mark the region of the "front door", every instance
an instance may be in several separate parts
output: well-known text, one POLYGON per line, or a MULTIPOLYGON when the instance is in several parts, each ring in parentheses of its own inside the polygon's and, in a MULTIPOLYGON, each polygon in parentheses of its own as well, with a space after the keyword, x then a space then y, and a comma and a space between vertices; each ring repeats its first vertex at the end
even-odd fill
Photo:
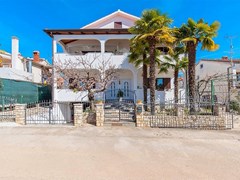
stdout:
POLYGON ((118 99, 117 95, 119 90, 123 91, 123 98, 128 98, 130 95, 130 80, 119 80, 111 82, 109 90, 110 95, 111 99, 118 99))
POLYGON ((122 80, 122 82, 121 86, 122 84, 121 88, 124 94, 123 98, 124 97, 125 98, 129 98, 130 94, 130 81, 128 80, 122 80))

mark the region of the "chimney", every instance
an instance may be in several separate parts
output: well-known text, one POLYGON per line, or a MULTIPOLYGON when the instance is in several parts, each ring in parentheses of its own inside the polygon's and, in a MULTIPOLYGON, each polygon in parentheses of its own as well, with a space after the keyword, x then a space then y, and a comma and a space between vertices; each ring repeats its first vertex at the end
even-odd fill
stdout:
POLYGON ((19 41, 17 37, 13 36, 12 39, 12 47, 11 51, 13 52, 11 52, 12 58, 11 60, 12 64, 12 68, 17 69, 19 69, 19 65, 20 61, 18 58, 19 52, 19 41))
POLYGON ((227 56, 223 56, 222 59, 224 61, 228 61, 228 57, 227 56))
POLYGON ((28 58, 27 61, 28 59, 27 64, 27 72, 32 73, 32 59, 28 58))
POLYGON ((40 62, 40 55, 39 51, 33 51, 33 62, 40 62))

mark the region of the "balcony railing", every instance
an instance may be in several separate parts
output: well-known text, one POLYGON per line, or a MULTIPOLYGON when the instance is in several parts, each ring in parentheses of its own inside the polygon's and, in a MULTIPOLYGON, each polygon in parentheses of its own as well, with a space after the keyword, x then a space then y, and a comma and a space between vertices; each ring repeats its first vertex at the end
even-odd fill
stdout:
POLYGON ((107 53, 107 52, 103 54, 99 53, 89 53, 82 55, 74 55, 63 53, 59 53, 55 54, 55 61, 62 61, 60 62, 66 61, 74 63, 77 63, 79 60, 94 61, 93 65, 96 64, 96 66, 102 61, 106 61, 110 60, 110 64, 111 63, 116 66, 120 66, 125 62, 129 62, 127 61, 128 57, 128 53, 119 54, 107 53))

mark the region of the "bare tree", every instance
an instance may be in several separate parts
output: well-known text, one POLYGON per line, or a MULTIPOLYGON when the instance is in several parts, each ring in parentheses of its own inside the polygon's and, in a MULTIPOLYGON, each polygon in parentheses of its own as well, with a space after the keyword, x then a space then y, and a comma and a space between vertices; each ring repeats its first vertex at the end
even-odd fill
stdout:
POLYGON ((197 89, 196 94, 197 92, 197 96, 199 99, 200 102, 200 99, 207 90, 209 92, 210 91, 209 87, 211 80, 218 77, 218 74, 213 74, 215 75, 207 76, 205 78, 198 81, 197 82, 197 89))
POLYGON ((73 60, 73 59, 58 60, 55 64, 56 71, 58 75, 58 88, 63 84, 63 79, 67 84, 68 88, 74 91, 88 91, 88 99, 90 102, 90 108, 93 109, 94 107, 94 97, 96 93, 102 92, 106 90, 108 86, 116 77, 117 71, 115 65, 113 65, 111 61, 111 57, 105 58, 104 55, 93 55, 88 55, 77 57, 73 60))

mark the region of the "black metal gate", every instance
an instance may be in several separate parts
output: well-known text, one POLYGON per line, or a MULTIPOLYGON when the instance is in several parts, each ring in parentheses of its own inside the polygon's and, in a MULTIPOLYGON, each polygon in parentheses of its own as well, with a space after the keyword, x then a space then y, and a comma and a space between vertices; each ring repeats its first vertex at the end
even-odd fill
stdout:
POLYGON ((105 103, 104 108, 104 114, 105 122, 135 122, 135 112, 134 114, 135 104, 131 101, 113 101, 105 103))
POLYGON ((27 107, 25 113, 25 120, 26 124, 66 124, 70 122, 71 122, 71 113, 69 103, 61 102, 53 103, 50 101, 42 101, 44 102, 37 103, 33 103, 27 104, 27 107))

